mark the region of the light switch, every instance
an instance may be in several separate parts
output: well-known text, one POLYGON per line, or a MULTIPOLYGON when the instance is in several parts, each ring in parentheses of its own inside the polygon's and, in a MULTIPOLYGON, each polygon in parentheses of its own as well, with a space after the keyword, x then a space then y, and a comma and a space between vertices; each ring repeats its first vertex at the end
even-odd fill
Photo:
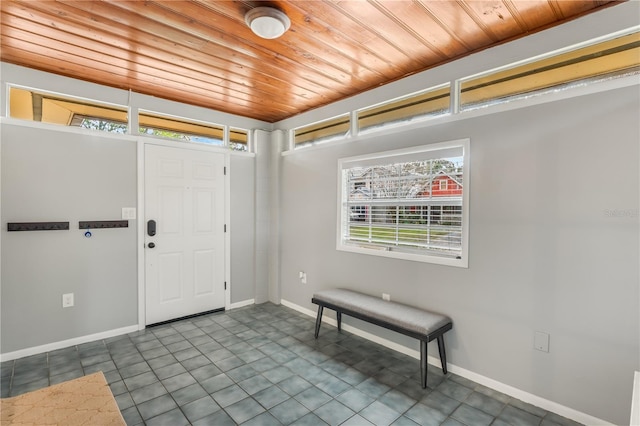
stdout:
POLYGON ((136 208, 132 207, 123 207, 122 210, 122 215, 121 219, 124 220, 131 220, 136 219, 136 208))

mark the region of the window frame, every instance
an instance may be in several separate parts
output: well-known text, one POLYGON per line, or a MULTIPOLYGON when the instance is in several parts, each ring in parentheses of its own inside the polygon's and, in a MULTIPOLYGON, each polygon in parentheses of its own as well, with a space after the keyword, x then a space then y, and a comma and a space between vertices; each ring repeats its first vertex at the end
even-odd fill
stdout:
MULTIPOLYGON (((464 103, 462 91, 464 85, 475 80, 501 73, 527 65, 535 66, 542 65, 559 57, 593 50, 616 42, 616 39, 640 36, 640 25, 631 27, 543 53, 469 75, 454 76, 450 81, 422 90, 367 106, 360 106, 353 109, 346 107, 347 111, 340 115, 350 117, 351 131, 342 136, 337 135, 330 138, 295 144, 295 131, 311 125, 300 125, 289 129, 288 150, 282 154, 287 155, 299 149, 316 148, 322 146, 325 142, 340 143, 359 141, 374 135, 380 135, 399 128, 408 129, 445 123, 531 106, 624 87, 638 86, 637 77, 640 73, 640 62, 623 72, 603 73, 590 77, 571 79, 567 82, 544 89, 520 93, 504 97, 497 93, 483 102, 472 103, 464 103), (414 96, 443 88, 448 85, 450 89, 449 113, 420 115, 407 120, 393 121, 363 129, 359 129, 359 114, 389 105, 414 96)), ((331 118, 314 122, 316 125, 331 118)), ((541 75, 545 73, 533 73, 532 76, 541 75)))
POLYGON ((244 129, 236 127, 228 127, 229 131, 228 132, 229 134, 227 143, 228 147, 231 151, 238 152, 246 153, 250 152, 250 139, 251 133, 248 129, 244 129), (237 140, 239 139, 233 137, 234 134, 239 135, 243 135, 243 141, 237 140), (240 149, 241 145, 244 148, 240 149))
POLYGON ((347 137, 351 132, 351 124, 352 118, 350 113, 343 113, 332 117, 305 125, 296 127, 291 130, 291 143, 294 148, 301 148, 320 144, 347 137), (300 140, 297 140, 299 135, 304 137, 300 140), (309 138, 303 136, 309 135, 309 138))
POLYGON ((597 67, 598 72, 591 74, 587 72, 595 61, 607 62, 602 55, 611 50, 621 55, 635 56, 634 50, 638 49, 636 40, 640 35, 640 26, 617 32, 518 61, 461 78, 456 81, 458 100, 456 108, 460 114, 530 98, 545 96, 552 93, 572 90, 577 87, 605 82, 639 74, 638 63, 623 70, 607 71, 597 67), (481 100, 465 101, 465 92, 474 90, 474 83, 480 87, 484 85, 492 88, 491 96, 481 100), (515 82, 519 89, 503 93, 497 88, 502 80, 515 82), (552 73, 580 74, 576 69, 582 69, 585 75, 555 80, 547 76, 552 73), (527 77, 534 77, 533 82, 541 87, 535 87, 533 83, 529 83, 532 87, 528 88, 523 82, 527 77), (558 66, 566 62, 583 67, 558 66), (637 46, 619 51, 620 47, 633 44, 637 46), (615 44, 623 39, 633 39, 625 44, 615 44))
MULTIPOLYGON (((130 125, 129 108, 125 105, 101 101, 95 99, 76 96, 9 83, 7 87, 7 118, 24 121, 30 123, 37 123, 45 125, 59 126, 65 128, 80 129, 107 134, 117 134, 121 135, 128 134, 130 125), (31 96, 30 105, 33 109, 33 96, 40 96, 40 109, 41 117, 23 118, 20 113, 14 110, 14 99, 15 95, 27 95, 31 96), (58 121, 64 116, 58 116, 58 120, 42 119, 48 114, 45 110, 45 103, 52 107, 67 111, 68 115, 63 122, 58 121), (87 121, 92 121, 107 125, 117 126, 116 128, 102 129, 83 125, 87 121)), ((49 111, 55 111, 49 107, 49 111)))
POLYGON ((352 118, 356 125, 358 134, 366 134, 372 132, 376 132, 391 127, 400 126, 435 118, 451 114, 451 110, 453 103, 452 99, 451 80, 407 95, 387 100, 386 101, 355 110, 355 117, 352 118), (419 110, 430 103, 434 103, 443 98, 448 100, 446 108, 429 110, 429 111, 412 112, 414 108, 419 110), (367 120, 373 121, 373 117, 378 116, 387 117, 374 124, 363 126, 363 122, 367 120), (392 116, 394 111, 396 111, 397 117, 392 116), (440 92, 447 93, 444 95, 440 92))
POLYGON ((368 154, 338 159, 337 176, 336 250, 340 251, 370 255, 450 266, 468 268, 469 238, 469 216, 470 138, 434 143, 407 148, 368 154), (343 172, 364 162, 373 166, 394 164, 416 155, 430 155, 439 151, 443 152, 443 158, 447 158, 444 152, 462 148, 463 163, 462 168, 463 183, 461 214, 461 251, 459 257, 452 257, 432 252, 416 252, 418 251, 392 249, 388 246, 351 242, 342 238, 346 227, 350 225, 350 220, 344 220, 347 216, 344 211, 344 207, 351 208, 344 198, 349 196, 344 177, 343 172))
POLYGON ((138 127, 135 132, 142 136, 158 138, 169 141, 185 143, 190 143, 215 147, 227 147, 227 142, 225 139, 225 125, 177 116, 144 109, 139 109, 137 113, 138 117, 138 127), (203 128, 209 130, 221 132, 219 138, 205 133, 186 131, 177 128, 165 127, 157 125, 153 126, 143 123, 145 119, 164 121, 168 123, 176 123, 177 125, 192 126, 195 128, 203 128), (181 137, 165 136, 154 132, 162 131, 182 136, 181 137), (206 142, 197 140, 198 138, 205 139, 209 139, 213 142, 206 142), (141 129, 147 128, 153 131, 152 134, 141 129), (219 144, 214 142, 219 140, 219 144))

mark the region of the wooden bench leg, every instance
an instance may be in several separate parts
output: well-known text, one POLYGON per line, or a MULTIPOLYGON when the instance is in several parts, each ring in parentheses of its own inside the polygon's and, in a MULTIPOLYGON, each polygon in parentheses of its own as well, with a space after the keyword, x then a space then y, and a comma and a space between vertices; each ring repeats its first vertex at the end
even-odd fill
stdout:
POLYGON ((318 310, 316 322, 315 327, 315 338, 317 339, 319 334, 321 323, 323 312, 323 306, 319 305, 318 310))
POLYGON ((441 334, 441 335, 437 337, 438 348, 441 362, 442 368, 444 374, 447 374, 447 370, 446 355, 443 334, 441 334))
POLYGON ((341 332, 341 327, 342 313, 340 311, 336 311, 337 321, 338 331, 341 332))
POLYGON ((423 389, 427 389, 427 342, 421 339, 420 344, 420 358, 421 380, 421 385, 423 389))

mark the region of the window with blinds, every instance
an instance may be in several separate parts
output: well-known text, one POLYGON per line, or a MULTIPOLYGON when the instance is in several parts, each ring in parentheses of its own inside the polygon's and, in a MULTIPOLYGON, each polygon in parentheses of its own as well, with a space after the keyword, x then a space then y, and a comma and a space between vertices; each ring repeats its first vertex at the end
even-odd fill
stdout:
POLYGON ((123 134, 127 132, 128 124, 128 112, 126 106, 108 105, 86 99, 78 99, 50 93, 15 87, 9 87, 9 116, 13 118, 44 123, 83 128, 111 133, 123 134))
POLYGON ((249 150, 248 145, 248 131, 243 129, 231 128, 229 132, 229 146, 231 150, 237 151, 241 151, 246 152, 249 150))
POLYGON ((350 129, 350 117, 348 113, 331 119, 305 126, 294 129, 294 142, 296 147, 314 143, 322 142, 346 135, 350 129))
POLYGON ((640 74, 640 33, 636 32, 602 42, 530 62, 525 64, 461 80, 460 85, 460 110, 463 111, 568 88, 575 86, 640 74))
POLYGON ((140 112, 139 117, 139 130, 140 134, 155 136, 182 141, 200 143, 212 145, 223 145, 224 127, 191 121, 184 119, 147 112, 140 112))
POLYGON ((358 127, 360 132, 377 129, 390 124, 403 123, 407 123, 417 118, 442 115, 450 112, 450 84, 431 89, 403 98, 387 102, 381 105, 357 111, 358 127))
POLYGON ((339 220, 337 249, 403 259, 467 267, 468 205, 468 162, 469 140, 466 139, 339 160, 340 185, 339 220))

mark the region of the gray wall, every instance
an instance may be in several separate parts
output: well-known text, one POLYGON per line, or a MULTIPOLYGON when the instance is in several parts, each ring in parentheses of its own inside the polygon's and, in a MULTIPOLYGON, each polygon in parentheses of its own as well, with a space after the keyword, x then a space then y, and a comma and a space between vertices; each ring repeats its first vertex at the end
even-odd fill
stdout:
POLYGON ((1 308, 2 328, 1 351, 6 353, 137 324, 136 220, 130 221, 128 229, 94 229, 92 238, 86 238, 78 226, 79 220, 120 220, 122 207, 136 207, 136 142, 130 141, 44 130, 4 124, 1 129, 2 143, 2 197, 1 308), (7 222, 70 221, 70 231, 7 232, 7 222), (75 293, 75 307, 62 309, 63 293, 75 293))
MULTIPOLYGON (((636 86, 419 129, 293 153, 282 158, 281 195, 281 298, 312 310, 312 292, 335 286, 345 286, 372 294, 390 293, 393 300, 441 311, 453 317, 454 329, 445 336, 450 363, 527 392, 617 424, 628 423, 633 371, 640 369, 639 242, 639 98, 636 86), (337 160, 342 157, 469 137, 471 141, 469 269, 464 269, 336 251, 337 160), (534 331, 544 331, 551 335, 550 353, 533 350, 534 331), (302 269, 308 273, 308 285, 301 284, 297 276, 302 269)), ((349 319, 348 323, 417 349, 417 343, 349 319)))
MULTIPOLYGON (((1 231, 2 247, 1 291, 2 301, 0 353, 4 354, 17 350, 112 329, 137 324, 137 297, 135 240, 136 220, 125 230, 102 232, 101 243, 92 245, 107 252, 109 262, 102 262, 102 254, 81 249, 74 230, 62 235, 49 233, 20 237, 6 232, 6 222, 30 216, 39 221, 39 215, 58 210, 62 220, 70 220, 89 209, 116 218, 120 217, 121 199, 126 194, 126 207, 136 206, 136 149, 134 142, 117 142, 113 139, 74 135, 47 130, 30 130, 13 126, 4 121, 2 125, 2 192, 1 231), (78 299, 76 308, 59 311, 61 291, 74 291, 77 285, 87 291, 95 304, 83 306, 78 299), (12 178, 15 173, 23 176, 33 194, 29 199, 30 210, 14 205, 15 198, 26 199, 22 181, 12 178), (120 192, 110 198, 97 197, 95 181, 109 182, 120 192), (20 246, 20 250, 29 251, 29 256, 12 252, 21 244, 33 240, 28 247, 20 246), (64 238, 70 249, 66 252, 56 249, 64 238), (46 181, 42 190, 31 183, 37 179, 46 181), (61 267, 56 259, 65 259, 70 268, 61 267), (108 142, 97 147, 92 141, 103 140, 108 142), (40 174, 31 174, 21 171, 22 167, 40 174), (84 314, 71 316, 72 311, 77 313, 86 308, 84 314), (45 316, 50 324, 37 320, 45 316), (99 307, 115 301, 115 306, 99 307), (100 318, 103 311, 108 313, 107 318, 100 318), (26 145, 38 145, 28 151, 26 145), (41 268, 50 264, 45 274, 41 268), (29 270, 32 264, 40 270, 29 270), (119 150, 112 156, 110 149, 119 150), (114 160, 108 166, 105 159, 114 160), (47 174, 47 179, 38 178, 47 174)), ((102 103, 129 106, 134 115, 141 109, 244 129, 271 128, 269 123, 78 80, 0 61, 0 99, 0 117, 7 117, 7 100, 9 84, 89 99, 102 103)), ((241 222, 255 220, 255 157, 231 154, 230 168, 238 172, 231 177, 231 226, 236 228, 231 232, 231 303, 253 299, 256 290, 253 242, 255 230, 241 222)))
MULTIPOLYGON (((78 220, 120 220, 122 207, 137 207, 136 141, 3 124, 1 131, 2 237, 1 254, 1 333, 0 350, 2 354, 137 325, 138 298, 136 237, 137 221, 133 219, 125 229, 94 230, 91 238, 84 238, 84 231, 78 230, 78 220), (23 221, 70 221, 70 231, 7 232, 7 223, 23 221), (63 293, 75 293, 75 307, 62 309, 63 293)), ((230 155, 231 213, 231 284, 231 303, 253 299, 256 285, 254 261, 255 181, 255 156, 230 155)))
POLYGON ((255 303, 263 303, 269 301, 276 303, 280 303, 279 282, 279 220, 279 170, 282 139, 281 131, 273 132, 259 130, 255 132, 256 151, 255 190, 255 224, 256 228, 255 237, 255 254, 256 258, 255 267, 256 280, 255 285, 255 303))
POLYGON ((231 216, 230 220, 231 244, 231 280, 230 287, 232 304, 254 299, 255 295, 255 215, 255 156, 242 156, 232 155, 230 159, 231 216))

